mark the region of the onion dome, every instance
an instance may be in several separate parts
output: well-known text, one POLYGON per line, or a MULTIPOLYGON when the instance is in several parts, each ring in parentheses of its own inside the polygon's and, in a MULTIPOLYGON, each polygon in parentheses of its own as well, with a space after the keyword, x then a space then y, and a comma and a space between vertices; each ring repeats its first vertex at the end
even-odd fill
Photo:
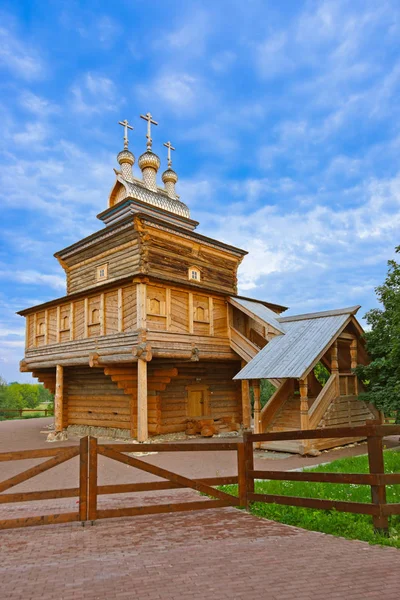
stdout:
POLYGON ((153 169, 157 172, 160 166, 160 159, 156 154, 148 150, 139 157, 138 162, 139 167, 142 171, 147 168, 153 169))
POLYGON ((134 155, 127 149, 123 149, 117 156, 117 160, 121 167, 121 173, 123 177, 126 181, 132 182, 133 178, 132 167, 135 161, 134 155))
POLYGON ((163 172, 162 176, 162 180, 165 186, 165 189, 169 197, 176 200, 176 195, 175 186, 178 180, 178 176, 175 171, 169 168, 163 172))
POLYGON ((144 185, 150 190, 157 191, 157 185, 156 178, 157 172, 160 166, 160 160, 158 156, 148 149, 147 151, 140 156, 138 160, 138 164, 142 172, 143 180, 144 185))

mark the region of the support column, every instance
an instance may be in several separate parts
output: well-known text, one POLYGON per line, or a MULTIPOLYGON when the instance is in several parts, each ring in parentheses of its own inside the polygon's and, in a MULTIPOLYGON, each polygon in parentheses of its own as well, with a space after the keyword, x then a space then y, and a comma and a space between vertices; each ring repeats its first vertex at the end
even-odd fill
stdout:
MULTIPOLYGON (((357 366, 358 362, 358 355, 357 340, 353 339, 350 345, 351 367, 352 372, 357 366)), ((358 395, 358 382, 357 377, 358 376, 354 375, 354 392, 357 397, 358 395)))
POLYGON ((331 373, 332 375, 336 375, 336 395, 339 396, 340 394, 340 385, 339 374, 338 351, 338 346, 337 341, 335 341, 331 349, 331 373))
POLYGON ((300 425, 302 430, 306 430, 309 429, 309 417, 308 410, 309 412, 308 395, 308 383, 307 377, 299 380, 300 400, 300 425))
POLYGON ((254 433, 258 434, 262 432, 261 430, 260 411, 261 413, 260 394, 260 380, 252 380, 252 384, 254 397, 254 433))
POLYGON ((137 364, 138 375, 137 402, 137 438, 139 442, 145 442, 148 438, 148 416, 147 393, 147 362, 145 359, 139 358, 137 364))
POLYGON ((55 432, 57 433, 63 431, 63 390, 64 386, 63 375, 63 366, 57 364, 56 369, 56 381, 55 392, 54 405, 55 427, 55 432))
POLYGON ((245 429, 249 429, 251 426, 251 410, 250 393, 250 389, 249 380, 241 380, 242 406, 242 419, 243 425, 245 429))

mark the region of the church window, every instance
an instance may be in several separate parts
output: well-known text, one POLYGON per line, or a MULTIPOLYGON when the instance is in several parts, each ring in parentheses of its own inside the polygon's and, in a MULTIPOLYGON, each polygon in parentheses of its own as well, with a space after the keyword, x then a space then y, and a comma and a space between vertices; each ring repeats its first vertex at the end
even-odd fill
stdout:
POLYGON ((107 279, 108 275, 108 264, 105 264, 97 267, 96 276, 97 281, 102 281, 107 279))
POLYGON ((37 335, 40 336, 45 334, 45 323, 42 321, 37 324, 37 335))
POLYGON ((201 276, 200 271, 198 268, 194 267, 190 267, 188 272, 189 280, 200 282, 201 276))
POLYGON ((194 306, 194 321, 198 322, 209 323, 209 311, 207 307, 203 305, 199 304, 200 305, 194 306))
POLYGON ((66 315, 62 317, 61 322, 61 330, 68 330, 69 328, 69 317, 66 315))

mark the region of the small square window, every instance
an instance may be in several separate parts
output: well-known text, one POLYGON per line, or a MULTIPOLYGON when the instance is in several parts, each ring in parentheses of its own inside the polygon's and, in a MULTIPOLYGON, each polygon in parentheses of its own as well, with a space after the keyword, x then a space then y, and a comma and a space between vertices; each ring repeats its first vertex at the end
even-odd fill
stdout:
POLYGON ((107 279, 108 275, 108 264, 103 264, 105 265, 98 266, 96 272, 96 277, 97 281, 102 281, 107 279))
POLYGON ((188 272, 189 280, 196 281, 200 281, 201 277, 200 271, 198 268, 194 267, 190 267, 188 272))

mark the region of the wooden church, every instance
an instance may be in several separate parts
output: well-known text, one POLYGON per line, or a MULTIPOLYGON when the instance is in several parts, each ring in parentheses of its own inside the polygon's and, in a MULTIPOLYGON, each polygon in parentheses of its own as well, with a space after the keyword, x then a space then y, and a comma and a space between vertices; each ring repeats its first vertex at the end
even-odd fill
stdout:
MULTIPOLYGON (((120 435, 144 441, 153 435, 185 431, 189 423, 208 419, 233 429, 252 426, 250 386, 254 388, 254 427, 255 431, 324 427, 361 423, 378 417, 376 411, 358 400, 359 383, 352 371, 356 364, 367 360, 362 338, 362 330, 355 318, 356 308, 292 317, 281 317, 286 307, 237 295, 237 270, 247 252, 196 232, 198 223, 191 219, 188 208, 174 190, 179 177, 171 167, 171 143, 167 142, 168 167, 162 174, 163 188, 156 181, 161 159, 152 151, 151 125, 158 125, 149 113, 140 116, 147 121, 147 149, 139 158, 140 180, 133 173, 135 157, 128 147, 128 122, 124 120, 124 149, 116 156, 120 167, 105 210, 97 216, 106 227, 55 254, 66 274, 67 295, 20 312, 26 319, 26 348, 21 370, 32 374, 55 394, 55 430, 62 432, 75 425, 90 427, 90 432, 96 435, 96 428, 107 428, 120 435), (278 388, 268 404, 260 410, 260 378, 267 378, 278 388), (324 387, 317 381, 313 369, 321 360, 332 375, 324 387)), ((287 445, 284 449, 305 453, 310 447, 287 445)))

